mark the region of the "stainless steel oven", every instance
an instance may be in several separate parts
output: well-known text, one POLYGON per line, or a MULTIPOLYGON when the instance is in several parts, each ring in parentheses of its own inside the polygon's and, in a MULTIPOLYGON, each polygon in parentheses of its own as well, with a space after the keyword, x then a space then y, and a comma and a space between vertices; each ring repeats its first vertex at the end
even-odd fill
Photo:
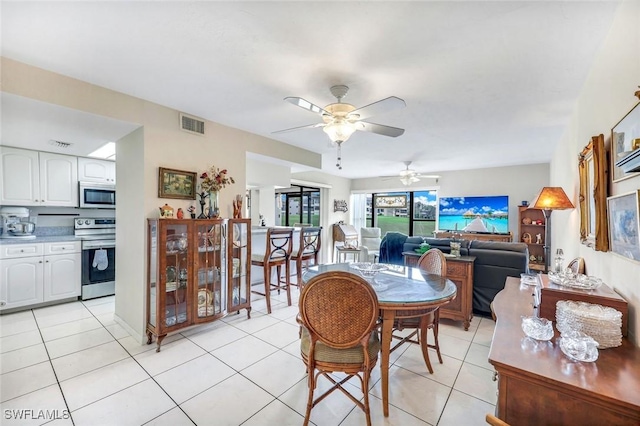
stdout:
POLYGON ((74 227, 76 237, 82 238, 81 267, 81 294, 82 300, 90 299, 115 294, 115 273, 116 269, 115 248, 115 218, 76 218, 74 227))
POLYGON ((111 184, 103 184, 91 182, 79 182, 79 208, 92 208, 115 209, 116 203, 115 185, 111 184))

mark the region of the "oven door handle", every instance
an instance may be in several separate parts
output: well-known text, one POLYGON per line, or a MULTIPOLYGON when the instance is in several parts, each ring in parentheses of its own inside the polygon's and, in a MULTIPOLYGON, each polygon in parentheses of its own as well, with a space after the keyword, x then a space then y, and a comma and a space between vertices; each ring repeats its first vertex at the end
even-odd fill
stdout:
POLYGON ((83 241, 82 246, 82 250, 106 248, 115 248, 115 241, 111 240, 96 240, 92 241, 83 241))

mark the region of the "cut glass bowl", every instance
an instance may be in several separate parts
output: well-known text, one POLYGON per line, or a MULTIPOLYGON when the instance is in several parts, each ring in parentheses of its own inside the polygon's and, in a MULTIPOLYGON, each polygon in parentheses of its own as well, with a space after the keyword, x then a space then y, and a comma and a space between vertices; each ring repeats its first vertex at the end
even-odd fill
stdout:
POLYGON ((529 316, 523 316, 521 324, 522 329, 528 337, 530 337, 536 340, 548 341, 553 337, 554 333, 553 329, 552 322, 544 318, 541 318, 529 316))
POLYGON ((351 268, 356 270, 360 273, 362 277, 369 280, 373 279, 377 273, 388 269, 387 265, 382 264, 366 262, 362 262, 358 263, 354 263, 350 264, 351 268))

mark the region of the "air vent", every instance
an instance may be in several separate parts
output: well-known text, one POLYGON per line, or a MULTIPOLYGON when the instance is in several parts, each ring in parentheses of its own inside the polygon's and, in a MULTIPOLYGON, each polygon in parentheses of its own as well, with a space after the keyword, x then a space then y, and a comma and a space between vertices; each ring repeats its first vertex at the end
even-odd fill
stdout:
POLYGON ((204 135, 204 121, 195 118, 181 113, 180 115, 181 129, 188 132, 197 134, 204 135))
POLYGON ((55 140, 49 140, 49 144, 56 147, 65 149, 68 148, 73 145, 72 143, 55 140))

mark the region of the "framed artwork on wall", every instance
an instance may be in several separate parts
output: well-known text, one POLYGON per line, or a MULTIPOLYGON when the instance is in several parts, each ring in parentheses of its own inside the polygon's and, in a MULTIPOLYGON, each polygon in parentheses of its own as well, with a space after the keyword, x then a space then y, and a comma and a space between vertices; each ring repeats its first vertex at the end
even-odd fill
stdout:
POLYGON ((609 251, 609 241, 606 203, 608 182, 608 170, 604 140, 604 135, 593 136, 589 143, 579 155, 579 165, 580 187, 579 197, 580 213, 580 237, 582 244, 592 247, 597 251, 609 251))
POLYGON ((640 262, 640 189, 632 192, 610 197, 607 200, 609 212, 609 224, 611 251, 626 258, 640 262))
POLYGON ((158 198, 165 198, 180 199, 191 200, 195 200, 196 196, 196 172, 184 171, 159 167, 158 190, 158 198))
POLYGON ((636 172, 625 173, 621 168, 616 166, 615 163, 622 158, 628 155, 633 149, 634 140, 640 139, 640 101, 612 128, 611 139, 611 159, 612 181, 615 182, 640 174, 636 172))

